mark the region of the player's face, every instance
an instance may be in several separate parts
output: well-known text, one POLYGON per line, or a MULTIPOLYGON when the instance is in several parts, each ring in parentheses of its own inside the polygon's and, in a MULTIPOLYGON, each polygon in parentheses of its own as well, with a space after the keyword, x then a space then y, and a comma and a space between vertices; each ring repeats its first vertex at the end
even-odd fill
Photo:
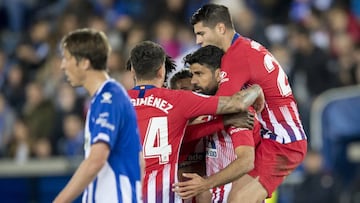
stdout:
POLYGON ((193 84, 191 82, 191 78, 182 78, 184 79, 179 79, 176 83, 176 85, 175 89, 188 90, 193 90, 193 84))
POLYGON ((196 36, 196 43, 202 46, 203 47, 209 45, 213 45, 222 48, 221 45, 220 40, 221 42, 221 36, 218 32, 217 27, 213 28, 213 29, 209 27, 204 26, 202 22, 198 22, 198 23, 194 25, 194 32, 196 36))
POLYGON ((215 73, 212 73, 211 69, 207 68, 205 65, 197 64, 199 63, 195 63, 190 66, 190 70, 192 74, 192 78, 191 82, 194 86, 193 91, 208 95, 214 95, 216 92, 218 88, 218 71, 215 71, 215 73))
POLYGON ((64 49, 61 63, 60 67, 64 72, 69 82, 73 87, 80 86, 81 86, 84 79, 84 71, 83 69, 79 67, 80 62, 78 63, 75 58, 76 57, 72 56, 68 50, 64 49))

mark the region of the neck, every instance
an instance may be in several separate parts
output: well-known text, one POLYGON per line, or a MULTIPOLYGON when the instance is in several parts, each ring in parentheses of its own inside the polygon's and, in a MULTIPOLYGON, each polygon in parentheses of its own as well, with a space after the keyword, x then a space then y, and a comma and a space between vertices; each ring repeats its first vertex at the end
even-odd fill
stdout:
POLYGON ((161 81, 157 79, 152 79, 154 80, 137 80, 136 82, 136 86, 145 85, 152 85, 156 87, 161 88, 163 85, 163 81, 161 81))
POLYGON ((234 36, 236 32, 234 31, 236 30, 232 30, 226 34, 225 37, 224 41, 223 42, 223 50, 226 52, 230 47, 234 36))
POLYGON ((106 71, 90 70, 87 76, 87 78, 83 86, 89 93, 92 97, 101 86, 104 82, 110 78, 106 71))

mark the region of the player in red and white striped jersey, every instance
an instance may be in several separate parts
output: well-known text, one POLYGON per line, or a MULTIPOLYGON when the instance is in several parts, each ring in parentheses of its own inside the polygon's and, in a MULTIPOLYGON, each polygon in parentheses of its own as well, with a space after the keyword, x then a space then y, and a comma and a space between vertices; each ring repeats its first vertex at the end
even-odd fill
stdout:
POLYGON ((248 183, 246 189, 239 191, 233 196, 241 199, 245 199, 249 202, 262 202, 266 197, 270 197, 272 192, 283 180, 288 175, 303 161, 307 150, 307 139, 303 129, 298 111, 296 102, 292 94, 292 91, 286 75, 278 62, 266 48, 252 40, 241 36, 235 32, 228 8, 222 5, 208 4, 203 6, 193 14, 191 20, 196 36, 196 42, 202 46, 210 45, 214 45, 222 49, 226 52, 221 62, 220 83, 217 95, 228 95, 246 86, 254 84, 260 84, 265 94, 266 106, 259 116, 259 120, 262 125, 261 134, 263 139, 261 141, 262 145, 257 148, 255 162, 255 169, 247 176, 247 181, 242 182, 242 184, 248 183), (273 170, 267 170, 269 166, 273 170))
POLYGON ((262 90, 256 85, 244 91, 239 92, 230 97, 211 97, 197 94, 192 92, 179 90, 171 90, 162 88, 165 77, 165 65, 164 67, 165 55, 164 51, 158 44, 148 41, 137 44, 131 52, 131 64, 136 76, 136 87, 128 91, 137 113, 137 117, 143 148, 143 153, 145 160, 145 174, 143 186, 143 198, 144 202, 154 203, 181 202, 181 200, 171 189, 172 184, 177 181, 177 170, 179 147, 184 135, 184 129, 188 122, 188 119, 202 115, 226 113, 244 111, 252 104, 258 107, 257 110, 261 110, 263 106, 263 97, 262 90))
MULTIPOLYGON (((259 143, 260 139, 260 124, 255 119, 254 129, 250 130, 246 128, 230 128, 225 131, 223 126, 219 127, 218 124, 213 122, 205 128, 202 126, 189 126, 186 131, 186 136, 184 142, 197 138, 204 135, 210 135, 207 137, 206 158, 206 162, 207 176, 216 176, 225 172, 217 173, 223 170, 228 173, 212 183, 214 187, 210 186, 212 202, 220 203, 225 202, 232 187, 232 181, 250 171, 254 162, 255 145, 259 143), (214 133, 216 128, 217 133, 214 133)), ((206 46, 191 54, 185 58, 185 62, 190 65, 190 69, 193 74, 192 78, 192 82, 196 91, 206 94, 215 94, 218 87, 221 59, 224 53, 222 50, 215 46, 206 46)), ((208 120, 212 120, 211 116, 208 116, 208 120)), ((237 118, 237 121, 241 121, 241 118, 237 118)))

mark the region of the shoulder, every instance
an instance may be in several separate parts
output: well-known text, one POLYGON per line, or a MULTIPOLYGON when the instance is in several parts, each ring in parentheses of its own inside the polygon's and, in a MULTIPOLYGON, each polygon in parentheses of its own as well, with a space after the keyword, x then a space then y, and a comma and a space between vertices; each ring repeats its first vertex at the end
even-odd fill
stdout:
POLYGON ((124 101, 124 99, 128 99, 129 98, 127 93, 125 89, 117 82, 113 80, 109 80, 111 81, 107 81, 99 92, 97 98, 98 96, 98 100, 100 100, 100 103, 107 104, 112 104, 113 101, 116 101, 118 103, 120 101, 124 101))
POLYGON ((261 44, 256 41, 249 38, 243 37, 239 37, 235 42, 229 49, 227 53, 233 53, 247 55, 255 55, 260 54, 266 52, 268 52, 266 48, 261 44))

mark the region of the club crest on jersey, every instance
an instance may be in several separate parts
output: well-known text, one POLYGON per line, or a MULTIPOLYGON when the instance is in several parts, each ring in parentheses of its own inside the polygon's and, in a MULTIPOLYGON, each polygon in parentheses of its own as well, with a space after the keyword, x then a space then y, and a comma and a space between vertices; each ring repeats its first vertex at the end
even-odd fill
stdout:
POLYGON ((112 99, 112 94, 108 92, 106 92, 102 94, 102 98, 101 103, 106 103, 111 104, 112 102, 111 97, 112 99))
POLYGON ((221 71, 220 74, 220 83, 226 82, 229 81, 229 77, 228 79, 227 74, 225 71, 221 71))
POLYGON ((217 158, 217 152, 216 145, 214 141, 215 140, 209 139, 207 144, 206 151, 206 156, 209 158, 217 158))

